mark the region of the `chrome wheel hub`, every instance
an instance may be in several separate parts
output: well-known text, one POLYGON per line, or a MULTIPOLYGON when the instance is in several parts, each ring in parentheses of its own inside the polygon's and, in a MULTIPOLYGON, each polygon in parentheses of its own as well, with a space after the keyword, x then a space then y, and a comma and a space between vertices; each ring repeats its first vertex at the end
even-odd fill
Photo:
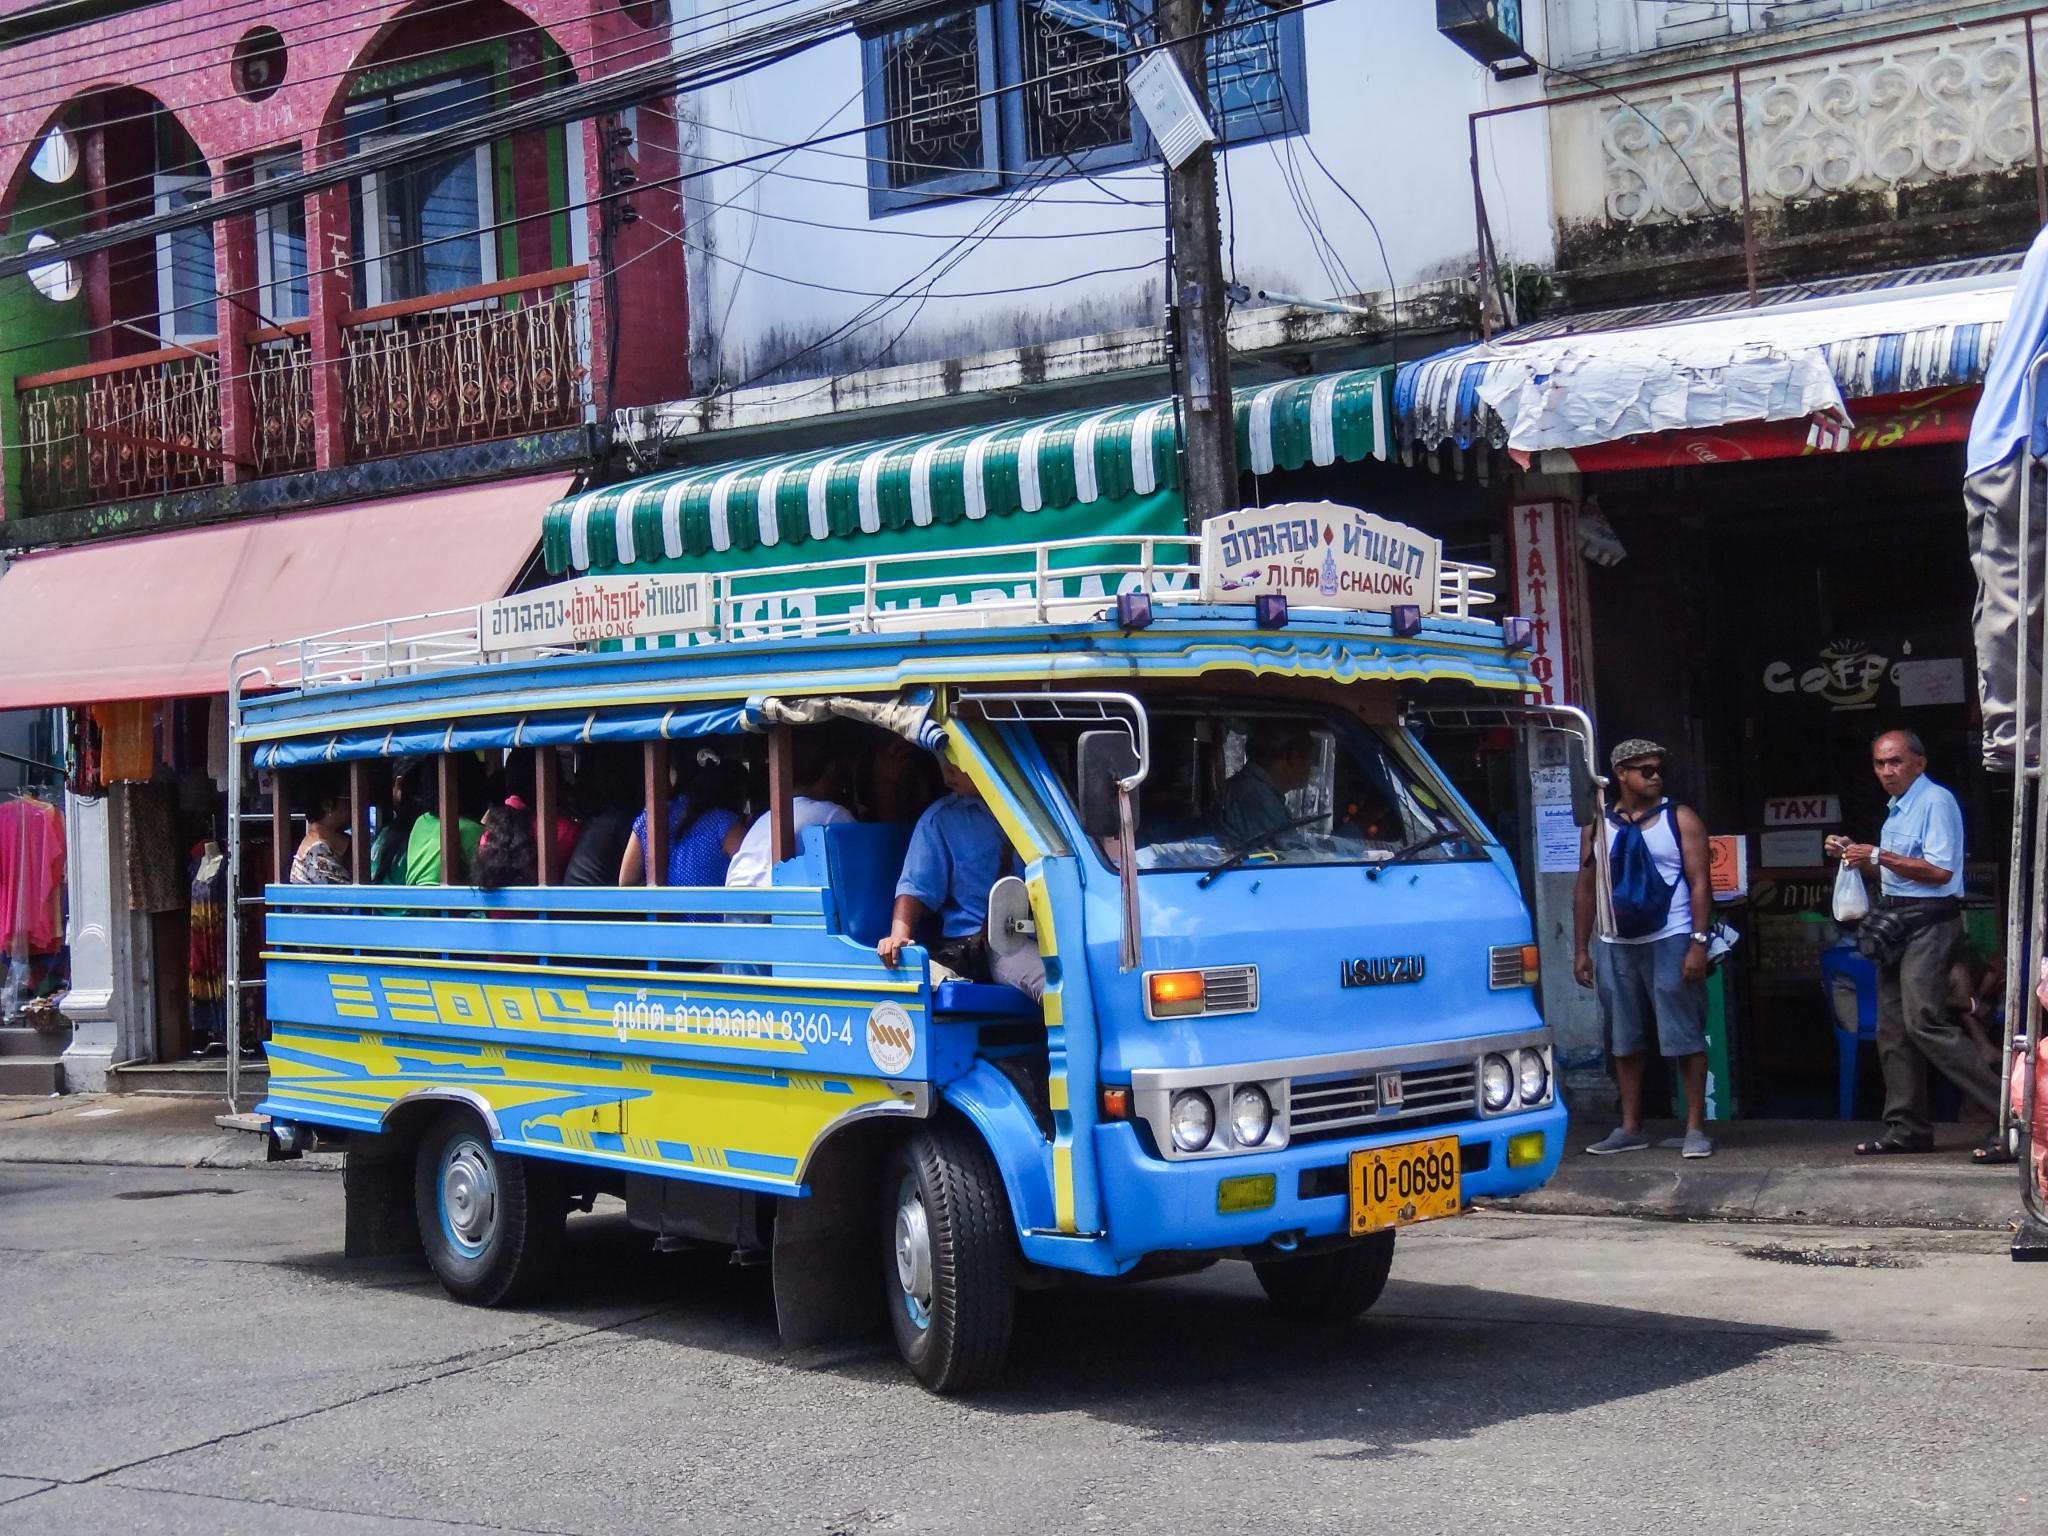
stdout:
POLYGON ((441 1178, 441 1204, 450 1232, 460 1244, 475 1251, 486 1246, 495 1226, 497 1194, 495 1170, 487 1152, 474 1142, 462 1142, 452 1149, 444 1161, 441 1178))
POLYGON ((922 1325, 928 1319, 932 1300, 932 1259, 929 1224, 925 1207, 912 1182, 907 1179, 899 1194, 894 1229, 894 1253, 898 1282, 905 1296, 912 1318, 922 1325))

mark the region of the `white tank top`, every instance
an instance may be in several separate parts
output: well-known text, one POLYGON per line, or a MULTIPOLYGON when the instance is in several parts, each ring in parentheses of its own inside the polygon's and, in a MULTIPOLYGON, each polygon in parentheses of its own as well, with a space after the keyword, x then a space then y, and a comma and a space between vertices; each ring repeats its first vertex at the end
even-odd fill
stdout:
MULTIPOLYGON (((1683 857, 1675 822, 1675 803, 1668 801, 1638 824, 1660 879, 1673 882, 1671 904, 1664 923, 1653 932, 1638 939, 1604 935, 1606 942, 1624 944, 1647 944, 1692 931, 1690 894, 1683 867, 1683 857)), ((1610 864, 1620 829, 1611 815, 1605 821, 1610 864)))

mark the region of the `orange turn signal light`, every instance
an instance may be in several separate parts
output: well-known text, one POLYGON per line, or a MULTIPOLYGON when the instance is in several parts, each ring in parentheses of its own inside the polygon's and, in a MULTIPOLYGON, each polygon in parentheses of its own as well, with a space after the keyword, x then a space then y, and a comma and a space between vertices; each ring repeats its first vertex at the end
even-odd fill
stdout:
POLYGON ((1540 948, 1534 944, 1521 946, 1521 956, 1523 984, 1532 987, 1538 984, 1540 977, 1540 948))
POLYGON ((1150 1015, 1155 1018, 1186 1016, 1202 1013, 1204 1004, 1204 979, 1200 971, 1168 971, 1151 973, 1147 979, 1150 1015))
POLYGON ((1100 1098, 1102 1115, 1105 1120, 1126 1121, 1132 1117, 1132 1093, 1129 1087, 1106 1086, 1101 1089, 1100 1098))

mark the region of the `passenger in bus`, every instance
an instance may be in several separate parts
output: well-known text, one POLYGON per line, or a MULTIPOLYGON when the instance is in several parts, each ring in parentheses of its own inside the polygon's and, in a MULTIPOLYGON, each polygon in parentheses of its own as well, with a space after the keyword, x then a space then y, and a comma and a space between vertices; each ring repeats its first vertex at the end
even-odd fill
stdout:
POLYGON ((582 820, 576 843, 564 869, 563 884, 571 886, 611 886, 618 883, 623 858, 632 836, 636 814, 644 801, 637 751, 612 743, 591 748, 580 762, 576 797, 582 820))
POLYGON ((337 773, 308 773, 300 787, 300 806, 309 824, 291 862, 290 883, 302 885, 348 884, 352 881, 349 826, 353 806, 345 783, 337 773))
POLYGON ((904 946, 913 942, 930 915, 938 913, 940 938, 930 951, 934 961, 969 981, 1008 984, 1039 1000, 1046 984, 1042 958, 1034 953, 993 961, 985 934, 990 890, 1001 877, 1018 872, 1015 853, 970 776, 949 761, 941 767, 948 793, 925 810, 914 828, 897 886, 890 931, 876 946, 882 962, 893 969, 904 946))
POLYGON ((370 877, 373 883, 384 885, 403 884, 407 850, 413 824, 427 808, 426 797, 430 789, 431 777, 425 770, 427 760, 413 759, 399 764, 394 771, 388 805, 374 834, 371 850, 370 877))
MULTIPOLYGON (((842 794, 847 759, 839 749, 841 737, 821 727, 798 731, 793 740, 793 805, 795 832, 800 839, 804 828, 854 820, 852 813, 837 799, 842 794)), ((723 882, 729 888, 759 888, 772 884, 772 846, 771 817, 765 812, 754 821, 731 859, 723 882)))
POLYGON ((482 818, 478 845, 471 863, 473 884, 481 891, 538 885, 538 853, 534 833, 534 815, 525 801, 517 796, 511 796, 491 807, 482 818))
MULTIPOLYGON (((536 752, 516 750, 507 753, 504 768, 503 801, 515 801, 529 808, 533 819, 532 836, 537 844, 544 834, 538 822, 538 797, 537 793, 538 757, 536 752)), ((574 819, 558 810, 553 819, 554 868, 563 869, 572 857, 581 830, 574 819)), ((552 751, 554 748, 542 748, 538 751, 552 751)))
MULTIPOLYGON (((700 766, 684 790, 670 800, 668 808, 668 861, 664 886, 719 887, 728 883, 728 869, 746 834, 747 781, 741 765, 714 759, 700 766)), ((632 823, 631 834, 618 869, 618 884, 638 887, 646 882, 648 819, 644 808, 632 823)))
POLYGON ((482 831, 480 818, 487 799, 485 769, 475 753, 466 752, 458 755, 457 774, 458 835, 463 868, 448 873, 442 870, 440 816, 435 809, 424 811, 413 823, 406 849, 403 884, 417 886, 463 883, 475 858, 482 831))
POLYGON ((1217 836, 1226 849, 1248 845, 1286 831, 1296 818, 1284 796, 1305 786, 1313 774, 1316 758, 1314 738, 1308 730, 1291 724, 1248 736, 1246 764, 1225 783, 1217 818, 1217 836))

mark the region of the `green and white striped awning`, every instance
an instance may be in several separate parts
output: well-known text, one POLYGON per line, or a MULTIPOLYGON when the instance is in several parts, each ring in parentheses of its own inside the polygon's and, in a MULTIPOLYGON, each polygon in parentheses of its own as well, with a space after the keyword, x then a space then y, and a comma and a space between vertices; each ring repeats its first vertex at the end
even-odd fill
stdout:
MULTIPOLYGON (((1148 497, 1177 488, 1178 425, 1171 401, 1159 401, 807 453, 678 470, 565 498, 546 511, 543 557, 553 575, 715 560, 722 564, 740 555, 824 540, 911 530, 1148 497)), ((1305 377, 1238 391, 1235 407, 1239 463, 1254 474, 1388 457, 1391 367, 1305 377)), ((1024 529, 990 534, 991 541, 1018 542, 1035 536, 1024 529)))

